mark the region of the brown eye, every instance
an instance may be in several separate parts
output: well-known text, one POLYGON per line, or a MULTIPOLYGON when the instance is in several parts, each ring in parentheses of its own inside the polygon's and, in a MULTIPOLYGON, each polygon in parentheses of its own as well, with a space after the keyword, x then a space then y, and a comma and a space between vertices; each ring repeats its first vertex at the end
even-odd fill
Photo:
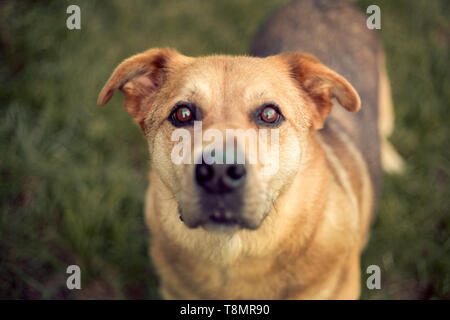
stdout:
POLYGON ((175 106, 171 114, 169 119, 170 119, 173 125, 178 126, 188 125, 192 124, 195 117, 195 106, 189 103, 185 103, 175 106))
POLYGON ((186 106, 180 106, 176 111, 175 115, 177 120, 182 123, 187 122, 189 122, 192 118, 193 117, 191 109, 186 106))
POLYGON ((260 117, 262 121, 266 123, 273 124, 279 121, 280 119, 280 114, 275 106, 271 105, 267 105, 269 106, 266 106, 261 110, 260 117))

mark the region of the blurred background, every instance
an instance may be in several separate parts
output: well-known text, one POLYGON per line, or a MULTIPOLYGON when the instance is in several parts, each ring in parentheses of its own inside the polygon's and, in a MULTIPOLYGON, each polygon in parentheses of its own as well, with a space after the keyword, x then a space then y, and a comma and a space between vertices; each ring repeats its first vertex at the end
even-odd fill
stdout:
MULTIPOLYGON (((146 1, 142 0, 12 1, 1 0, 0 8, 0 297, 9 299, 158 298, 157 281, 148 257, 148 236, 143 217, 143 202, 147 183, 148 155, 144 138, 123 107, 123 99, 119 93, 105 109, 96 107, 97 95, 115 66, 127 57, 151 47, 172 46, 187 55, 246 54, 257 30, 270 14, 288 1, 282 0, 146 1), (66 287, 66 267, 71 264, 80 265, 82 272, 82 290, 69 291, 66 287), (68 30, 66 7, 75 3, 81 7, 81 30, 68 30)), ((396 114, 395 130, 391 140, 408 164, 405 174, 395 176, 385 175, 384 187, 370 241, 362 259, 362 299, 450 299, 450 187, 450 148, 449 144, 450 100, 449 48, 450 42, 450 2, 445 0, 360 1, 354 2, 364 13, 368 5, 377 4, 381 9, 381 29, 378 33, 385 49, 396 114), (367 277, 364 271, 371 264, 380 265, 382 274, 381 290, 368 290, 365 285, 367 277)))

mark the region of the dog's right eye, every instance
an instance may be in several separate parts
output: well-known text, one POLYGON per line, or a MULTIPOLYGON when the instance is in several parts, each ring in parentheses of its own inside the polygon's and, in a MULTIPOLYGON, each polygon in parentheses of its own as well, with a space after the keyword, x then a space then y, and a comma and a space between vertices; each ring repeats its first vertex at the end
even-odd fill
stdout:
POLYGON ((181 126, 187 125, 191 125, 195 119, 195 113, 196 111, 195 106, 189 103, 180 103, 174 107, 169 118, 173 125, 178 127, 181 126))

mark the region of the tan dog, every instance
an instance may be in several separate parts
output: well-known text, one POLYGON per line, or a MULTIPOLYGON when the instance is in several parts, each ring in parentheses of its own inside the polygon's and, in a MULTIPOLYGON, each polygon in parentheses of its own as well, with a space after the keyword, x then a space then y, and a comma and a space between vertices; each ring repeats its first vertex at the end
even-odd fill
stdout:
MULTIPOLYGON (((153 49, 129 58, 118 66, 99 95, 98 105, 106 104, 117 88, 125 94, 125 106, 147 138, 151 159, 150 184, 146 200, 146 218, 151 234, 151 255, 161 279, 161 291, 164 298, 189 299, 358 299, 360 292, 360 254, 367 240, 376 192, 379 188, 380 164, 377 113, 380 68, 378 62, 379 51, 368 48, 370 63, 366 66, 350 51, 344 60, 352 62, 350 73, 358 69, 366 73, 356 85, 363 89, 363 107, 358 117, 352 114, 360 109, 360 97, 350 83, 311 55, 299 53, 281 53, 264 58, 219 56, 195 58, 185 56, 172 49, 153 49), (171 137, 174 130, 181 127, 192 132, 194 120, 202 121, 203 130, 213 128, 223 133, 229 128, 246 129, 277 128, 279 132, 279 169, 272 175, 261 175, 262 164, 174 164, 170 155, 176 144, 171 137)), ((285 26, 282 34, 293 34, 299 31, 285 26)), ((285 18, 276 16, 270 24, 284 23, 285 18)), ((270 43, 270 37, 262 31, 261 42, 270 43)), ((266 54, 262 50, 255 49, 254 54, 266 54)))

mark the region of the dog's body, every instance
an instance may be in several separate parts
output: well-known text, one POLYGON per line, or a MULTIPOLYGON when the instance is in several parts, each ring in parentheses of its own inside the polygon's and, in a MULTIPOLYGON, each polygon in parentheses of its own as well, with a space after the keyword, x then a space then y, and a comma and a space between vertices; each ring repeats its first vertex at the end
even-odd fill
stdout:
POLYGON ((161 291, 164 298, 195 299, 351 299, 360 297, 360 254, 367 240, 375 201, 381 182, 380 145, 377 116, 380 104, 388 96, 381 83, 380 53, 375 36, 365 28, 365 19, 347 3, 327 4, 300 1, 282 9, 270 20, 255 42, 253 54, 263 56, 284 51, 303 50, 316 55, 350 81, 362 97, 362 111, 353 115, 360 105, 358 94, 346 80, 311 56, 293 53, 281 54, 265 58, 215 56, 203 58, 190 58, 168 49, 154 49, 128 59, 117 68, 99 96, 99 105, 105 104, 117 88, 126 94, 126 107, 146 134, 151 155, 150 185, 146 199, 146 220, 151 233, 151 255, 161 280, 161 291), (170 123, 171 107, 187 100, 201 109, 203 127, 224 131, 228 128, 259 128, 250 116, 255 108, 270 101, 280 107, 284 120, 278 126, 280 133, 280 169, 274 174, 263 178, 260 173, 261 164, 246 167, 246 183, 237 190, 227 194, 207 193, 201 190, 193 165, 174 165, 169 158, 174 145, 170 138, 174 128, 170 123), (213 198, 234 217, 233 227, 220 226, 210 221, 215 204, 204 207, 205 198, 213 198), (241 203, 239 209, 229 208, 231 202, 241 203), (343 14, 347 17, 342 22, 338 14, 343 14), (334 43, 330 34, 340 38, 334 43), (317 27, 315 22, 328 21, 317 27))

